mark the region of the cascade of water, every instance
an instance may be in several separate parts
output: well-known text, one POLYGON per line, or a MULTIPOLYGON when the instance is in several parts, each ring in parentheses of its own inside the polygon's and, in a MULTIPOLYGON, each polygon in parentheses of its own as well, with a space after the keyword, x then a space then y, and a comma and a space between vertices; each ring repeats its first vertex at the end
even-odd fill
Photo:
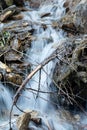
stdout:
POLYGON ((5 116, 3 117, 8 118, 10 110, 12 104, 12 100, 11 95, 8 89, 0 83, 0 121, 1 121, 4 119, 1 117, 5 116))
MULTIPOLYGON (((58 20, 60 19, 62 15, 64 15, 63 1, 59 0, 60 1, 55 1, 49 5, 40 6, 42 7, 37 11, 28 12, 23 15, 25 15, 24 19, 27 20, 27 18, 30 22, 32 20, 33 23, 38 23, 33 25, 35 30, 34 35, 37 38, 31 43, 31 47, 28 51, 27 54, 31 58, 27 59, 27 61, 32 64, 32 69, 33 69, 39 64, 52 54, 57 48, 60 44, 61 46, 61 42, 64 38, 64 35, 62 30, 59 30, 53 29, 52 24, 53 21, 58 20), (41 19, 42 14, 47 13, 49 13, 50 12, 51 14, 52 15, 47 18, 45 18, 41 19), (40 26, 44 23, 48 27, 44 30, 42 26, 40 26)), ((52 114, 53 110, 54 110, 53 106, 50 102, 50 99, 48 93, 39 93, 38 91, 46 92, 50 91, 51 77, 52 79, 53 70, 55 66, 56 61, 52 61, 50 62, 38 72, 36 73, 26 86, 27 88, 31 88, 37 90, 37 92, 33 91, 24 91, 23 94, 24 97, 28 97, 30 99, 25 99, 22 97, 19 104, 21 109, 23 106, 26 110, 26 107, 30 109, 35 109, 43 113, 50 115, 51 113, 51 121, 53 117, 53 121, 54 127, 53 129, 57 130, 59 128, 62 130, 68 130, 70 127, 72 130, 72 126, 67 125, 65 129, 65 124, 62 126, 60 123, 59 126, 56 122, 55 118, 52 114)), ((48 130, 48 128, 43 128, 46 130, 48 130)), ((49 120, 50 120, 50 116, 49 115, 49 120)))
MULTIPOLYGON (((59 30, 53 29, 52 25, 52 21, 59 20, 64 13, 63 2, 65 1, 58 0, 60 1, 55 1, 49 5, 42 6, 38 11, 33 11, 26 14, 23 15, 25 15, 24 19, 27 20, 28 18, 29 22, 31 20, 33 21, 31 22, 38 23, 37 25, 33 25, 35 29, 34 36, 36 37, 35 41, 32 41, 31 46, 32 47, 28 50, 27 54, 30 58, 26 60, 29 61, 32 65, 32 69, 33 69, 39 64, 43 61, 55 51, 60 44, 61 46, 61 42, 64 38, 64 35, 62 30, 59 30), (51 12, 53 14, 47 18, 45 18, 41 19, 41 15, 45 13, 43 12, 47 13, 51 12), (46 27, 45 31, 41 25, 42 23, 46 24, 47 28, 46 27)), ((63 127, 60 123, 59 126, 56 122, 55 117, 53 117, 52 113, 54 109, 52 104, 49 101, 49 95, 45 93, 39 93, 38 91, 42 91, 45 92, 50 91, 51 77, 52 79, 53 70, 55 66, 55 61, 52 61, 50 62, 38 72, 37 72, 26 86, 27 88, 31 88, 37 90, 37 91, 38 92, 32 91, 24 91, 23 94, 24 97, 28 97, 29 99, 29 100, 21 98, 20 101, 20 108, 24 107, 30 108, 35 110, 35 109, 43 113, 51 115, 51 120, 52 118, 54 119, 53 124, 54 122, 54 127, 53 129, 57 130, 58 128, 61 130, 71 129, 72 130, 72 126, 71 126, 68 125, 67 127, 65 123, 63 127), (64 127, 66 126, 66 128, 64 127)), ((45 130, 48 128, 44 128, 45 130)))
MULTIPOLYGON (((34 24, 32 25, 35 30, 34 33, 35 38, 36 38, 31 44, 31 48, 27 51, 27 55, 29 55, 29 59, 26 59, 28 62, 32 64, 31 70, 32 69, 33 69, 39 64, 52 54, 58 47, 62 43, 61 41, 65 39, 64 36, 64 32, 61 30, 54 29, 52 26, 52 22, 57 20, 58 21, 64 14, 64 10, 63 6, 64 0, 54 0, 51 4, 51 2, 48 4, 42 5, 37 11, 33 10, 29 12, 23 12, 24 18, 24 20, 29 20, 29 21, 34 24), (44 15, 45 14, 51 14, 47 17, 40 17, 44 15), (42 24, 44 24, 46 25, 46 29, 45 30, 42 26, 42 24)), ((56 123, 55 111, 54 113, 53 111, 54 109, 52 104, 49 102, 50 100, 48 93, 39 93, 38 91, 46 92, 50 91, 50 85, 52 81, 51 80, 53 74, 53 70, 55 66, 56 61, 52 61, 50 62, 38 72, 37 72, 26 86, 26 88, 31 88, 37 90, 35 91, 28 91, 28 90, 23 92, 23 96, 21 98, 20 96, 19 104, 20 108, 26 108, 24 109, 30 108, 35 110, 35 109, 41 112, 49 115, 48 118, 48 120, 53 119, 53 122, 54 126, 53 130, 73 130, 73 128, 71 125, 64 123, 60 122, 60 120, 58 118, 56 123), (24 97, 28 97, 28 99, 26 98, 24 97), (59 125, 57 122, 59 121, 59 125)), ((12 103, 11 95, 9 93, 7 89, 0 84, 0 89, 1 93, 0 98, 0 110, 4 109, 3 108, 3 107, 7 110, 9 110, 12 103)), ((43 128, 44 130, 48 130, 48 128, 43 128)), ((37 130, 36 126, 35 129, 36 130, 37 130)), ((40 129, 38 128, 38 130, 42 130, 40 129)))

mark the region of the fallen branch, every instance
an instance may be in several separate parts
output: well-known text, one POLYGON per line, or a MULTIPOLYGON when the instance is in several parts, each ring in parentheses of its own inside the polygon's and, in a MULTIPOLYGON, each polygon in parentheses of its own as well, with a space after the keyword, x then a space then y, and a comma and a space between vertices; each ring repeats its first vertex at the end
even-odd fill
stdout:
POLYGON ((10 116, 9 120, 10 130, 12 130, 11 125, 11 117, 14 105, 16 105, 17 102, 20 95, 20 93, 25 86, 28 82, 33 76, 34 74, 40 70, 42 69, 40 68, 42 68, 51 61, 56 58, 57 55, 54 53, 52 54, 50 55, 52 56, 50 56, 46 59, 33 70, 27 77, 23 82, 17 91, 14 97, 12 107, 11 106, 10 116))
POLYGON ((40 68, 39 74, 39 78, 38 89, 36 99, 38 98, 40 87, 41 75, 41 70, 40 68))
POLYGON ((28 82, 33 76, 36 72, 38 72, 41 68, 47 64, 57 56, 55 55, 53 55, 51 56, 44 61, 33 70, 27 77, 23 82, 17 91, 14 97, 13 104, 15 105, 19 97, 20 93, 20 92, 25 86, 28 82))

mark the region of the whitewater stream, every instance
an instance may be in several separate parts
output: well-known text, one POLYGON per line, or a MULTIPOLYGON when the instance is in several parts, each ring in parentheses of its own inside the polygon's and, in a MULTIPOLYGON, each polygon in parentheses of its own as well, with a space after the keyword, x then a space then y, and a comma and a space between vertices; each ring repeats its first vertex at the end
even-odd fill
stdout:
MULTIPOLYGON (((35 39, 31 44, 31 48, 28 49, 27 54, 29 57, 24 60, 32 64, 31 70, 32 69, 33 71, 36 66, 37 66, 53 53, 61 45, 64 40, 66 40, 66 35, 61 29, 57 29, 52 27, 52 23, 56 21, 59 21, 62 16, 64 16, 65 12, 65 10, 63 6, 64 2, 64 0, 55 0, 46 4, 46 3, 40 6, 40 8, 36 10, 32 9, 31 11, 23 12, 21 13, 24 15, 24 19, 22 20, 28 20, 32 23, 34 30, 35 28, 34 35, 35 39), (46 30, 45 28, 41 25, 46 25, 46 30), (44 16, 45 14, 49 14, 48 16, 44 16)), ((34 91, 29 91, 27 90, 22 93, 23 96, 20 96, 19 100, 18 101, 18 106, 20 106, 20 108, 25 110, 28 109, 35 110, 39 112, 43 116, 41 116, 43 124, 42 126, 37 126, 33 124, 31 124, 31 126, 33 129, 34 130, 73 130, 75 129, 72 124, 66 121, 62 122, 62 121, 56 112, 56 110, 55 105, 51 102, 49 92, 53 92, 51 91, 50 84, 52 88, 52 78, 54 67, 55 69, 56 60, 53 60, 46 65, 40 70, 35 74, 26 86, 27 89, 30 88, 36 90, 34 91), (45 123, 47 119, 48 120, 51 127, 51 129, 44 125, 44 121, 45 123)), ((4 115, 2 114, 5 108, 6 111, 9 111, 11 107, 12 103, 12 96, 13 96, 6 86, 4 87, 1 83, 0 85, 0 93, 1 91, 0 98, 0 115, 4 115)), ((9 128, 6 118, 0 116, 0 130, 8 130, 9 128), (4 123, 5 121, 6 119, 6 124, 4 123)), ((5 116, 7 115, 8 118, 8 113, 6 113, 5 116)), ((26 4, 26 5, 28 9, 28 4, 26 4)), ((15 130, 15 129, 13 125, 13 130, 15 130)), ((1 28, 3 27, 1 24, 1 28)), ((61 54, 60 57, 61 59, 61 54)), ((85 121, 86 123, 86 118, 85 121)))

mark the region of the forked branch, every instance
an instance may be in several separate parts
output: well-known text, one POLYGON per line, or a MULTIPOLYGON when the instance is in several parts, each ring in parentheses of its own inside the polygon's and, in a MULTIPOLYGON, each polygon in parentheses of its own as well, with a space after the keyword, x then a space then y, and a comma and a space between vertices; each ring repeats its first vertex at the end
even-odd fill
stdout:
POLYGON ((52 54, 50 55, 52 56, 50 56, 37 66, 26 78, 20 86, 16 93, 14 97, 13 102, 10 113, 9 123, 10 127, 10 130, 12 130, 11 125, 11 117, 14 105, 16 105, 17 102, 20 95, 20 93, 25 86, 33 76, 34 75, 36 75, 34 74, 43 68, 43 67, 51 61, 56 58, 57 55, 54 53, 52 54))

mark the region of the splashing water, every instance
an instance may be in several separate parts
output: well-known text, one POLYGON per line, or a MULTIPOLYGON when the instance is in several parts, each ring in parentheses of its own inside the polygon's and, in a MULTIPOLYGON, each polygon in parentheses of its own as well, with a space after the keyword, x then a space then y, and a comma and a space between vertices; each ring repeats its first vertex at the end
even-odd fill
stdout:
POLYGON ((6 119, 4 118, 5 119, 2 118, 3 116, 8 118, 11 106, 12 102, 11 94, 10 93, 8 89, 0 83, 0 122, 2 122, 4 120, 6 119))
MULTIPOLYGON (((46 5, 41 6, 39 10, 37 11, 35 11, 24 13, 24 20, 28 20, 31 21, 31 19, 33 23, 37 23, 38 25, 35 24, 33 25, 35 29, 34 35, 36 38, 36 40, 31 43, 32 48, 28 50, 27 55, 28 55, 32 58, 28 59, 29 63, 38 65, 39 64, 43 61, 55 51, 60 44, 61 43, 60 41, 64 39, 63 31, 58 31, 54 29, 53 30, 52 23, 53 21, 58 20, 60 19, 63 14, 64 16, 64 10, 63 6, 64 0, 62 1, 58 0, 60 1, 54 1, 54 3, 50 3, 49 5, 44 4, 46 5), (51 16, 47 17, 42 19, 41 16, 46 13, 51 13, 51 16), (42 26, 42 24, 46 24, 47 25, 47 29, 44 30, 42 26), (53 46, 55 45, 56 47, 53 46)), ((49 91, 49 87, 51 83, 52 73, 55 66, 55 65, 54 61, 52 61, 49 63, 44 67, 43 67, 41 71, 37 72, 33 78, 31 80, 27 86, 28 88, 30 87, 38 91, 38 90, 41 91, 45 92, 49 91), (50 75, 50 78, 48 78, 49 76, 47 75, 50 75)), ((26 104, 29 104, 29 108, 37 109, 38 111, 40 108, 40 111, 47 111, 47 107, 49 103, 49 98, 48 94, 44 93, 42 94, 34 92, 33 93, 29 92, 24 92, 24 97, 29 97, 29 102, 25 101, 25 105, 23 105, 26 109, 26 104), (43 100, 47 100, 45 101, 43 100), (48 103, 47 101, 48 100, 48 103)), ((33 64, 32 69, 36 68, 35 67, 33 64)), ((20 101, 21 107, 23 101, 20 101)))
MULTIPOLYGON (((63 14, 64 16, 64 10, 63 5, 64 1, 58 0, 60 1, 53 1, 55 2, 48 5, 42 5, 38 11, 26 12, 24 14, 24 20, 28 20, 35 24, 33 25, 35 30, 34 35, 36 38, 31 44, 31 48, 27 51, 27 55, 31 56, 30 57, 27 61, 32 64, 32 69, 33 69, 48 57, 60 46, 62 42, 65 38, 64 36, 64 32, 61 30, 54 29, 52 26, 52 22, 60 19, 63 14), (51 15, 47 17, 42 18, 40 17, 46 13, 51 13, 51 15), (44 30, 42 26, 42 24, 46 24, 47 28, 44 30)), ((20 98, 20 103, 19 103, 21 108, 25 106, 25 110, 27 105, 27 108, 29 108, 33 109, 45 114, 46 115, 48 115, 49 120, 55 120, 53 121, 52 121, 54 125, 54 130, 60 129, 61 130, 71 130, 74 128, 70 125, 67 125, 67 123, 63 124, 58 124, 57 121, 59 121, 55 119, 54 113, 53 111, 55 110, 50 100, 49 95, 50 94, 37 92, 39 91, 43 92, 47 92, 50 91, 50 85, 52 81, 52 77, 53 71, 54 68, 56 63, 55 61, 51 61, 40 70, 36 73, 26 86, 26 88, 31 88, 36 91, 27 91, 23 92, 23 96, 30 98, 27 100, 26 98, 26 100, 22 98, 21 100, 20 98), (51 113, 51 118, 50 116, 51 113), (52 114, 53 112, 53 116, 52 114)), ((47 128, 44 128, 44 130, 47 130, 47 128)))
MULTIPOLYGON (((49 3, 49 4, 42 4, 38 10, 33 10, 28 12, 22 12, 22 13, 24 16, 24 20, 29 20, 32 24, 32 25, 35 30, 34 32, 35 40, 33 40, 31 44, 31 48, 28 49, 27 54, 28 56, 29 54, 29 59, 26 59, 28 62, 32 64, 31 70, 32 68, 32 70, 43 61, 53 53, 62 43, 65 39, 65 35, 63 31, 61 30, 55 29, 52 27, 52 23, 59 20, 64 14, 65 9, 63 8, 64 0, 54 0, 54 1, 49 3), (41 17, 45 15, 46 14, 50 14, 46 17, 41 17), (46 25, 46 29, 44 29, 42 25, 46 25)), ((48 93, 43 93, 45 92, 49 92, 50 90, 50 85, 52 81, 52 77, 54 68, 56 63, 56 61, 51 61, 40 70, 36 73, 26 86, 26 88, 30 88, 37 91, 33 91, 29 90, 23 92, 23 96, 19 98, 18 105, 19 105, 21 109, 31 109, 36 110, 42 113, 43 117, 42 121, 46 122, 46 117, 48 121, 49 119, 50 125, 51 126, 52 124, 52 130, 74 130, 73 126, 72 125, 67 123, 68 122, 62 122, 59 118, 61 117, 57 116, 56 115, 55 109, 53 106, 52 102, 50 101, 50 97, 48 93), (38 92, 41 91, 42 93, 38 92)), ((1 93, 0 98, 0 113, 3 108, 4 111, 3 107, 7 109, 5 110, 9 110, 12 103, 11 95, 10 95, 8 90, 1 84, 0 85, 0 89, 1 93)), ((48 130, 47 126, 42 129, 34 126, 35 128, 33 129, 38 130, 48 130)), ((0 28, 2 29, 2 25, 0 28)))

